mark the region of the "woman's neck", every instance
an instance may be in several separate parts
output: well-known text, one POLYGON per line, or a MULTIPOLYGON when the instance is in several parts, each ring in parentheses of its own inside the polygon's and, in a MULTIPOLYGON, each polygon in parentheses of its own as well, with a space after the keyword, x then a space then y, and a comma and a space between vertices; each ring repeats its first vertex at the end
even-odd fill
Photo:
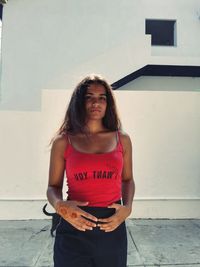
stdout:
POLYGON ((95 134, 106 130, 107 129, 103 126, 102 121, 88 121, 88 124, 87 122, 85 129, 86 127, 86 132, 89 134, 95 134))

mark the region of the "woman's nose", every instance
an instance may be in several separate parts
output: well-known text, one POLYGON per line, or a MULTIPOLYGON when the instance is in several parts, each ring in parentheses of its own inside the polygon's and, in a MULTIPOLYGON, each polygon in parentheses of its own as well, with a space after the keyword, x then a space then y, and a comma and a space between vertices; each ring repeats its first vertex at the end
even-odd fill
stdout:
POLYGON ((98 105, 99 103, 98 99, 94 98, 92 102, 93 105, 98 105))

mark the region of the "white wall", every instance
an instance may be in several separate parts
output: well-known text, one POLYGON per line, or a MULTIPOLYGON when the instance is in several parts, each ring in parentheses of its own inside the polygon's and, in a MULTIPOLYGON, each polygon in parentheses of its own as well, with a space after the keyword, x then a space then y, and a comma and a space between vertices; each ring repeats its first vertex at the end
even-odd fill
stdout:
MULTIPOLYGON (((145 91, 144 87, 148 88, 149 81, 140 81, 140 90, 135 91, 123 90, 115 92, 117 102, 124 128, 131 136, 133 144, 133 154, 134 176, 136 184, 136 193, 133 208, 132 218, 200 218, 199 206, 200 202, 199 166, 200 150, 199 140, 200 132, 200 92, 163 91, 145 91)), ((16 219, 45 218, 41 212, 41 208, 45 201, 48 176, 49 154, 48 143, 62 121, 71 92, 70 90, 43 90, 42 99, 42 108, 41 112, 20 113, 12 112, 1 113, 0 123, 3 125, 4 133, 0 132, 1 150, 0 161, 2 165, 0 171, 1 182, 0 219, 16 219)), ((162 89, 162 81, 157 81, 162 89)))
POLYGON ((124 90, 134 90, 138 91, 142 90, 147 91, 162 91, 160 92, 167 91, 178 91, 182 92, 186 91, 190 92, 194 91, 199 92, 200 90, 200 78, 198 77, 173 77, 161 76, 157 77, 151 76, 142 76, 138 78, 121 87, 120 90, 126 91, 124 90))
POLYGON ((199 31, 200 23, 200 0, 195 0, 189 1, 177 0, 173 1, 173 0, 164 1, 164 0, 159 1, 155 0, 151 1, 144 1, 145 7, 143 15, 147 18, 152 19, 169 19, 176 20, 177 41, 177 45, 174 47, 170 47, 152 46, 152 56, 168 56, 181 57, 179 56, 188 57, 200 57, 200 51, 199 47, 200 43, 200 35, 199 31))
POLYGON ((125 1, 115 0, 89 0, 85 1, 61 0, 57 3, 53 0, 36 0, 32 1, 22 0, 9 0, 4 7, 2 42, 2 70, 0 110, 34 110, 39 111, 41 107, 41 89, 71 89, 73 84, 83 75, 89 72, 99 72, 109 78, 110 82, 114 82, 137 69, 149 63, 165 64, 200 65, 200 36, 199 32, 200 22, 198 16, 200 0, 185 1, 181 0, 150 0, 129 0, 125 1), (151 48, 150 36, 145 34, 145 18, 177 19, 177 32, 178 39, 176 48, 158 47, 151 48))

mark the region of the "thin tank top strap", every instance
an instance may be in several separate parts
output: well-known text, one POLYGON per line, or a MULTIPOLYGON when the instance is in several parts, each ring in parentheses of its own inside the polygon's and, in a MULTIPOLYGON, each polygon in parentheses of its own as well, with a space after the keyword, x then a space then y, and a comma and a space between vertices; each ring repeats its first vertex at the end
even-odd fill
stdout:
POLYGON ((117 146, 119 142, 119 138, 118 131, 116 131, 116 136, 117 146))
POLYGON ((66 139, 68 142, 68 144, 65 149, 64 156, 65 160, 67 158, 71 144, 71 141, 69 137, 69 134, 65 133, 64 135, 66 139))
POLYGON ((63 133, 63 135, 68 142, 70 144, 71 144, 71 140, 70 139, 69 134, 65 133, 63 133))
POLYGON ((71 141, 68 133, 66 136, 69 144, 71 145, 71 141))
POLYGON ((117 143, 121 143, 119 130, 118 129, 116 133, 117 143))
POLYGON ((120 147, 122 152, 125 151, 123 149, 123 145, 122 144, 119 130, 118 129, 116 134, 117 136, 117 146, 120 147))

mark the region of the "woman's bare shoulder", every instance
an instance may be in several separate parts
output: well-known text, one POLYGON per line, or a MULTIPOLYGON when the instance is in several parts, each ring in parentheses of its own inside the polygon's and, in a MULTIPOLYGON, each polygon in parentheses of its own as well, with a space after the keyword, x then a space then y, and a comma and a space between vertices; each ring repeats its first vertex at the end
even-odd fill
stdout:
POLYGON ((120 135, 121 139, 121 140, 125 142, 130 141, 130 139, 131 139, 129 134, 123 130, 119 130, 120 135))
POLYGON ((62 134, 58 134, 60 135, 55 136, 52 143, 52 149, 54 149, 62 151, 65 149, 68 143, 68 139, 66 135, 62 134))
POLYGON ((129 134, 126 132, 122 130, 119 131, 120 135, 120 139, 123 146, 126 151, 126 147, 127 148, 132 146, 132 142, 129 134))

